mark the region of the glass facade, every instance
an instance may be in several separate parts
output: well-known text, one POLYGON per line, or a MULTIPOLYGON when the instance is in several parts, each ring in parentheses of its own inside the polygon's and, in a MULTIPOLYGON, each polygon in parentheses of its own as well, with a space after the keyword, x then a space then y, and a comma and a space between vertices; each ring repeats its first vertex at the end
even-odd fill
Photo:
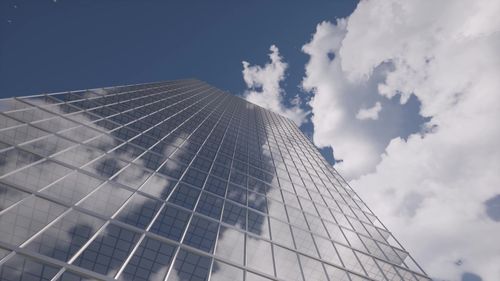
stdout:
POLYGON ((322 157, 314 146, 290 120, 219 90, 199 80, 174 81, 41 95, 0 100, 0 280, 211 280, 215 281, 324 280, 334 281, 383 280, 421 281, 429 279, 411 257, 343 179, 322 157))

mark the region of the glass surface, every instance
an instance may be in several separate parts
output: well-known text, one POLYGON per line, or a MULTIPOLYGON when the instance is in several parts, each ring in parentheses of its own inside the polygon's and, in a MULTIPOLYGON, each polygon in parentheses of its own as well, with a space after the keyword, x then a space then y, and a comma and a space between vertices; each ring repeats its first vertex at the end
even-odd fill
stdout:
POLYGON ((116 217, 116 219, 132 225, 137 227, 145 229, 149 224, 161 206, 161 202, 141 195, 136 193, 128 202, 125 206, 119 213, 116 217))
POLYGON ((11 148, 0 152, 0 177, 10 172, 30 164, 41 159, 41 157, 23 150, 15 148, 11 148))
POLYGON ((246 272, 246 276, 245 280, 248 281, 268 281, 273 280, 268 278, 267 278, 257 274, 250 272, 246 272))
POLYGON ((299 255, 300 263, 302 267, 303 273, 307 280, 328 281, 328 279, 324 269, 322 263, 314 259, 301 255, 299 255))
POLYGON ((79 206, 89 210, 100 214, 106 216, 110 216, 114 214, 132 194, 132 191, 127 190, 108 182, 100 187, 82 202, 79 206))
POLYGON ((104 223, 104 221, 86 214, 73 210, 63 217, 28 244, 26 248, 59 260, 68 261, 92 236, 104 223))
POLYGON ((56 274, 60 270, 57 267, 50 265, 25 257, 21 255, 15 255, 9 259, 4 263, 0 265, 0 280, 5 281, 18 281, 31 280, 50 281, 56 274))
POLYGON ((172 261, 176 248, 175 246, 146 237, 135 252, 120 276, 120 280, 158 281, 163 280, 172 261))
POLYGON ((22 125, 15 127, 11 128, 0 131, 0 141, 6 143, 13 145, 25 143, 25 142, 39 138, 47 135, 48 133, 32 126, 28 125, 22 125))
POLYGON ((198 203, 196 210, 196 212, 200 213, 213 218, 217 220, 219 220, 220 216, 222 212, 222 208, 224 201, 222 198, 218 197, 207 192, 202 192, 202 194, 198 203))
POLYGON ((211 258, 204 256, 182 249, 181 249, 178 254, 174 264, 174 267, 167 280, 170 281, 182 281, 186 280, 199 281, 203 281, 208 280, 209 272, 210 268, 211 258))
POLYGON ((84 275, 80 275, 76 273, 70 271, 66 271, 56 280, 59 281, 97 281, 97 279, 92 279, 94 278, 87 277, 84 275))
POLYGON ((167 205, 161 212, 158 217, 155 221, 151 228, 151 232, 161 235, 174 240, 179 241, 187 225, 190 213, 184 210, 180 209, 176 207, 167 205))
POLYGON ((74 264, 87 269, 109 276, 114 276, 132 250, 139 238, 139 234, 115 225, 111 224, 102 230, 98 236, 79 256, 75 261, 74 264))
POLYGON ((274 251, 277 276, 285 280, 295 280, 293 281, 303 280, 303 279, 298 259, 297 254, 294 252, 279 246, 273 246, 274 251))
POLYGON ((4 210, 14 204, 18 202, 29 195, 28 193, 21 191, 4 184, 0 183, 0 212, 4 210))
POLYGON ((65 211, 65 207, 39 197, 34 196, 30 196, 21 201, 20 203, 9 209, 4 213, 0 214, 0 241, 12 244, 17 246, 32 236, 65 211))
POLYGON ((64 178, 49 186, 40 192, 52 196, 68 204, 73 204, 77 202, 92 191, 96 189, 103 181, 82 173, 78 172, 73 172, 64 178))
POLYGON ((72 170, 54 162, 46 160, 18 171, 7 176, 1 179, 1 181, 12 184, 18 185, 26 188, 32 191, 38 191, 44 187, 56 181, 70 173, 72 170))
MULTIPOLYGON (((34 96, 25 98, 0 100, 0 232, 2 268, 23 256, 8 254, 19 246, 42 267, 50 256, 63 264, 74 263, 57 274, 56 280, 94 280, 95 276, 85 269, 120 280, 225 280, 265 281, 270 280, 336 280, 346 281, 387 280, 429 280, 381 223, 292 121, 221 91, 201 81, 181 80, 34 96)), ((13 272, 27 280, 39 280, 43 273, 34 274, 20 263, 13 272)))
POLYGON ((168 200, 168 201, 172 203, 188 209, 193 209, 195 205, 201 190, 197 188, 185 184, 179 183, 168 200))
POLYGON ((244 252, 245 238, 245 234, 232 228, 225 226, 221 226, 219 232, 215 254, 217 256, 231 261, 237 264, 243 264, 244 252))
POLYGON ((246 240, 246 265, 251 268, 255 270, 260 271, 273 276, 274 275, 273 262, 273 257, 270 243, 264 240, 258 239, 254 237, 247 235, 246 240))
POLYGON ((183 242, 185 244, 210 253, 212 252, 215 245, 219 223, 197 216, 193 216, 193 217, 187 230, 186 236, 183 242))
POLYGON ((210 281, 243 281, 243 270, 241 269, 219 261, 215 260, 213 265, 212 268, 211 274, 210 281))

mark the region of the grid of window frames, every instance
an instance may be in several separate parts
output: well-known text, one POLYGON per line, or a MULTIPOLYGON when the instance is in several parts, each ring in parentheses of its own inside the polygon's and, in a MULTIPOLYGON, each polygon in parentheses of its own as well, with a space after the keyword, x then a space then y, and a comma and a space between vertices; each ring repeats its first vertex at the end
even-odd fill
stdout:
POLYGON ((423 271, 337 172, 326 162, 312 144, 290 120, 196 80, 175 81, 59 93, 0 100, 0 280, 212 280, 216 281, 323 280, 335 281, 390 280, 413 281, 429 280, 423 271))

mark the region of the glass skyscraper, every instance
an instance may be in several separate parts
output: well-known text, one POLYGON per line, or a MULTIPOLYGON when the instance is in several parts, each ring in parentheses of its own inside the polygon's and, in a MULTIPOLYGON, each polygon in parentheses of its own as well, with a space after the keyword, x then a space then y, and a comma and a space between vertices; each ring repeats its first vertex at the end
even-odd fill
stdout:
POLYGON ((314 146, 290 120, 197 80, 182 80, 41 95, 0 100, 0 280, 186 280, 247 281, 292 280, 331 281, 388 280, 421 281, 429 279, 411 257, 343 179, 322 157, 314 146))

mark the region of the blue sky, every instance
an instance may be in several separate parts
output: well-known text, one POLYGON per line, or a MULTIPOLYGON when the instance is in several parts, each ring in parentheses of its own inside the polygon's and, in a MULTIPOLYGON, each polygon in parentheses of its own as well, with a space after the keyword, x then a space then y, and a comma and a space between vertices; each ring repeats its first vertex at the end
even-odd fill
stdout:
POLYGON ((245 87, 241 73, 241 60, 263 63, 267 59, 265 54, 271 44, 277 44, 291 66, 285 87, 287 91, 296 92, 304 71, 302 67, 308 59, 300 50, 305 41, 311 36, 318 22, 347 16, 355 7, 356 1, 315 1, 313 6, 304 1, 287 1, 286 5, 279 1, 65 1, 52 2, 48 0, 26 1, 5 0, 0 3, 1 23, 0 64, 0 92, 3 97, 15 95, 57 91, 194 77, 235 93, 242 93, 245 87))
POLYGON ((500 162, 500 125, 500 54, 500 2, 496 0, 471 1, 465 0, 436 1, 430 0, 322 1, 135 1, 4 0, 0 2, 0 97, 4 97, 186 78, 197 78, 294 119, 314 142, 329 161, 340 160, 335 166, 381 219, 431 276, 439 280, 500 280, 500 244, 488 242, 486 235, 500 236, 499 210, 500 162))

